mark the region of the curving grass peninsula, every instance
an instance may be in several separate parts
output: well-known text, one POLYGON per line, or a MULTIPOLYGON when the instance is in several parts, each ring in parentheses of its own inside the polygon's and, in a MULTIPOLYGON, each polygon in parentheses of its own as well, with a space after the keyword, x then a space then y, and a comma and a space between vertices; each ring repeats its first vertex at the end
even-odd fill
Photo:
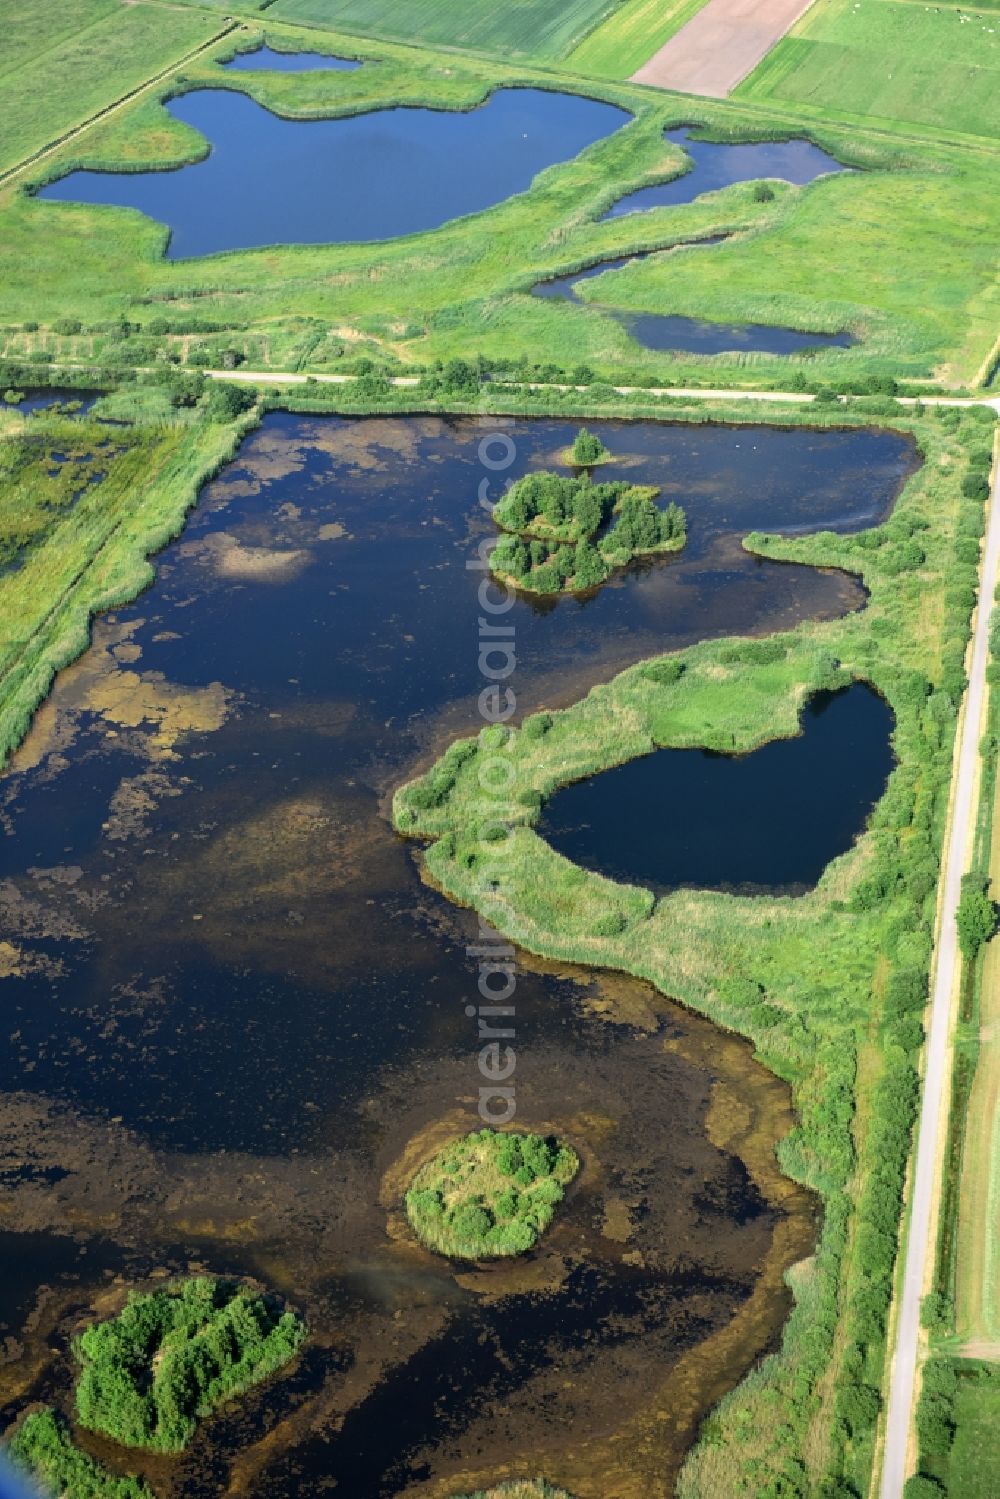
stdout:
POLYGON ((89 1326, 73 1346, 83 1368, 77 1388, 77 1413, 82 1426, 103 1433, 126 1446, 166 1452, 181 1451, 192 1438, 199 1420, 212 1415, 227 1399, 239 1395, 287 1364, 296 1354, 305 1336, 305 1325, 293 1312, 280 1310, 268 1298, 251 1288, 213 1277, 193 1277, 146 1294, 133 1293, 117 1318, 89 1326))
POLYGON ((65 1423, 51 1407, 30 1413, 21 1424, 9 1444, 8 1450, 16 1466, 27 1474, 56 1499, 153 1499, 152 1492, 142 1478, 133 1475, 121 1476, 113 1474, 76 1446, 65 1423))
POLYGON ((580 1166, 575 1150, 551 1137, 484 1129, 448 1144, 419 1170, 405 1199, 408 1220, 425 1246, 448 1256, 472 1259, 508 1257, 531 1249, 552 1220, 554 1210, 580 1166))
MULTIPOLYGON (((626 566, 633 558, 680 550, 686 541, 686 519, 682 508, 672 501, 661 511, 654 502, 659 490, 622 481, 594 484, 587 471, 571 478, 547 472, 527 475, 515 482, 494 510, 494 520, 504 530, 489 560, 493 575, 508 585, 535 593, 580 592, 601 585, 614 569, 626 566)), ((604 452, 598 439, 590 439, 604 452)))

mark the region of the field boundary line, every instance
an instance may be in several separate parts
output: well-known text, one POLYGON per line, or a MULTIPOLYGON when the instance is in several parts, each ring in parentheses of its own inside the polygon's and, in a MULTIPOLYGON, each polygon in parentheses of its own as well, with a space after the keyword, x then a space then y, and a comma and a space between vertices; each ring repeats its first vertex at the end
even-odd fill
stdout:
POLYGON ((62 135, 31 154, 13 167, 0 174, 0 187, 4 186, 56 152, 97 123, 131 103, 142 94, 156 87, 188 63, 214 46, 226 36, 243 27, 243 22, 231 19, 228 24, 197 47, 172 63, 167 68, 145 80, 139 85, 101 109, 81 123, 72 127, 62 135))

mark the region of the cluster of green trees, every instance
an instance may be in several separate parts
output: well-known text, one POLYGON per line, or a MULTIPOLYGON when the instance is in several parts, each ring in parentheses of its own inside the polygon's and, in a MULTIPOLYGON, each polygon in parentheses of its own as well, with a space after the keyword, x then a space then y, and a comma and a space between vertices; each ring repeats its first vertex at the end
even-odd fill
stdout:
POLYGON ((114 1475, 75 1445, 66 1425, 50 1407, 28 1415, 18 1428, 7 1449, 14 1463, 40 1484, 45 1491, 59 1499, 131 1499, 153 1499, 151 1491, 142 1479, 133 1475, 123 1476, 114 1475))
POLYGON ((486 1127, 446 1146, 418 1172, 405 1200, 407 1215, 416 1234, 428 1247, 447 1255, 474 1259, 516 1255, 529 1250, 548 1226, 568 1184, 579 1170, 579 1159, 571 1147, 541 1135, 494 1131, 486 1127))
MULTIPOLYGON (((953 1453, 959 1428, 963 1420, 959 1405, 966 1404, 965 1418, 971 1419, 974 1405, 981 1406, 982 1426, 993 1420, 1000 1401, 1000 1368, 987 1362, 959 1359, 940 1354, 929 1358, 923 1369, 916 1421, 919 1448, 918 1471, 908 1481, 904 1491, 905 1499, 967 1499, 969 1475, 966 1456, 961 1464, 956 1464, 953 1453)), ((995 1492, 987 1477, 997 1467, 993 1449, 978 1452, 977 1475, 983 1486, 976 1488, 977 1493, 995 1492)), ((975 1453, 976 1443, 970 1433, 964 1442, 968 1453, 975 1453)))
POLYGON ((988 896, 988 881, 985 876, 972 872, 963 877, 960 901, 957 913, 957 924, 960 949, 967 962, 973 962, 982 946, 996 933, 998 921, 997 904, 988 896))
POLYGON ((78 1419, 84 1427, 102 1432, 125 1445, 159 1451, 178 1451, 187 1446, 199 1419, 211 1415, 220 1404, 264 1379, 291 1360, 305 1337, 304 1323, 290 1311, 282 1311, 258 1292, 234 1282, 208 1277, 193 1277, 147 1294, 133 1293, 117 1318, 90 1326, 72 1346, 82 1368, 76 1394, 78 1419))
POLYGON ((635 556, 681 549, 686 538, 686 518, 682 508, 672 501, 662 510, 655 504, 656 488, 632 485, 625 481, 594 483, 586 472, 573 478, 546 472, 527 475, 514 483, 494 511, 494 518, 503 532, 490 558, 493 573, 538 593, 581 591, 601 585, 614 568, 624 566, 635 556), (612 515, 615 521, 599 538, 598 533, 612 515))

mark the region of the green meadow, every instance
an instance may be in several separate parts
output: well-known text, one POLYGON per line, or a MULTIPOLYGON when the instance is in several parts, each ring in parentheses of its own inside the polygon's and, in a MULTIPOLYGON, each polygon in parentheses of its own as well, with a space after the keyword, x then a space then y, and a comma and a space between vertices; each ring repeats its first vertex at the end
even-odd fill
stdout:
POLYGON ((403 7, 394 0, 278 0, 268 11, 269 22, 272 18, 321 26, 364 35, 487 52, 515 58, 557 59, 581 41, 615 6, 615 0, 510 0, 503 6, 488 0, 467 0, 459 6, 452 0, 413 0, 403 7))
POLYGON ((819 0, 736 91, 739 98, 765 103, 799 106, 835 119, 864 117, 870 124, 924 130, 939 128, 995 142, 1000 132, 1000 12, 993 8, 922 4, 917 0, 819 0))
MULTIPOLYGON (((742 139, 789 133, 782 112, 684 99, 606 80, 566 82, 630 110, 634 118, 574 159, 542 171, 529 191, 431 232, 369 245, 279 246, 172 263, 163 259, 164 229, 135 211, 39 202, 18 185, 0 191, 0 358, 102 361, 101 325, 125 317, 138 331, 132 364, 148 363, 147 329, 171 341, 158 348, 211 363, 220 346, 236 346, 251 368, 337 370, 362 354, 402 369, 460 356, 546 358, 568 369, 582 363, 616 380, 782 386, 795 376, 823 381, 889 377, 971 382, 984 365, 1000 322, 1000 294, 993 271, 1000 219, 995 156, 933 143, 897 143, 828 122, 808 132, 820 144, 860 170, 794 189, 777 184, 771 201, 757 202, 751 184, 738 184, 683 205, 601 222, 603 212, 625 192, 683 171, 683 153, 663 139, 664 128, 695 118, 716 139, 742 139), (738 322, 772 321, 811 332, 850 327, 861 341, 854 348, 821 350, 789 358, 743 353, 707 357, 643 350, 597 300, 609 306, 738 322), (638 249, 664 252, 583 287, 583 306, 530 296, 534 282, 638 249), (69 316, 83 322, 83 341, 70 339, 55 326, 69 316), (733 238, 712 247, 676 248, 719 233, 733 238), (222 333, 200 339, 200 324, 222 333)), ((470 110, 499 85, 552 85, 552 76, 521 64, 484 61, 278 25, 267 19, 266 37, 285 49, 302 43, 374 58, 379 65, 339 74, 222 73, 213 60, 233 55, 233 38, 183 68, 171 88, 218 86, 243 89, 262 104, 289 118, 345 114, 403 103, 470 110)), ((154 93, 106 118, 44 165, 45 179, 73 167, 134 168, 198 159, 208 144, 168 115, 154 93)), ((113 361, 127 367, 134 349, 116 339, 113 361)))
POLYGON ((127 7, 98 0, 86 0, 69 27, 57 18, 68 15, 62 7, 43 7, 41 34, 33 23, 40 7, 16 0, 4 8, 3 24, 12 23, 14 48, 8 52, 6 35, 0 69, 0 175, 142 85, 152 75, 167 68, 219 32, 219 19, 188 9, 140 1, 127 7))

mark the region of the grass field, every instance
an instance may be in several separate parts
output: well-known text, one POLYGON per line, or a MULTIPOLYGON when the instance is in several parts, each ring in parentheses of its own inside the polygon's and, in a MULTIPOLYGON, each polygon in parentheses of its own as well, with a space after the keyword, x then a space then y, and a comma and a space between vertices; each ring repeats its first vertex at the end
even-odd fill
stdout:
POLYGON ((995 1499, 1000 1492, 1000 1445, 997 1441, 997 1431, 1000 1420, 1000 1382, 961 1378, 954 1405, 955 1437, 950 1455, 947 1492, 956 1499, 995 1499))
POLYGON ((995 140, 1000 133, 1000 16, 995 9, 921 5, 909 0, 820 0, 735 92, 741 99, 806 106, 831 118, 864 117, 873 122, 949 130, 995 140))
MULTIPOLYGON (((195 10, 140 1, 127 7, 98 0, 84 0, 84 25, 76 21, 61 32, 53 17, 42 26, 43 45, 32 21, 39 7, 13 0, 14 65, 10 60, 5 36, 0 71, 0 172, 9 169, 137 87, 220 31, 220 18, 195 10)), ((61 6, 42 8, 63 17, 70 13, 61 6)), ((3 20, 6 28, 9 10, 5 5, 3 20)))
POLYGON ((917 1416, 919 1479, 914 1479, 913 1499, 995 1499, 1000 1492, 1000 1448, 996 1440, 997 1425, 1000 1420, 1000 1367, 980 1360, 956 1358, 938 1353, 926 1363, 917 1416))
MULTIPOLYGON (((431 233, 375 246, 281 247, 172 264, 161 260, 163 230, 133 212, 39 202, 11 187, 0 195, 0 352, 13 358, 38 351, 36 336, 16 331, 29 318, 48 328, 63 316, 94 323, 125 315, 137 321, 204 319, 232 328, 249 356, 273 368, 335 370, 347 353, 387 357, 404 365, 473 354, 551 359, 571 368, 582 362, 607 375, 686 381, 700 369, 745 384, 784 384, 795 371, 830 379, 869 373, 970 380, 996 338, 1000 309, 994 266, 1000 219, 994 159, 950 148, 912 147, 900 171, 900 151, 836 126, 817 130, 819 142, 846 159, 893 169, 840 176, 757 203, 749 186, 739 185, 694 203, 606 222, 599 218, 615 196, 678 171, 683 157, 661 137, 664 126, 693 117, 693 104, 607 80, 594 82, 593 91, 636 110, 636 120, 570 162, 553 166, 524 194, 431 233), (635 266, 600 283, 601 299, 615 305, 734 321, 772 321, 810 330, 850 326, 862 335, 856 348, 824 351, 809 360, 743 354, 704 359, 643 351, 607 313, 528 295, 532 282, 632 250, 662 247, 724 231, 740 231, 730 244, 635 266)), ((403 102, 471 108, 496 84, 552 82, 526 65, 492 64, 371 41, 364 48, 380 65, 342 74, 222 74, 209 58, 184 66, 191 85, 226 82, 284 114, 332 114, 403 102)), ((152 96, 95 126, 63 153, 66 164, 126 166, 182 162, 200 151, 198 136, 175 123, 152 96)), ((788 131, 780 116, 707 102, 695 113, 723 136, 788 131)), ((318 35, 267 21, 266 35, 283 47, 318 35)), ((321 39, 332 50, 358 50, 346 38, 327 33, 321 39)))
POLYGON ((612 14, 566 56, 565 67, 590 76, 626 79, 652 57, 657 50, 703 7, 705 0, 624 0, 612 14))
POLYGON ((402 7, 397 0, 278 0, 267 12, 267 19, 305 22, 359 34, 496 53, 508 58, 557 59, 578 44, 613 8, 616 0, 510 0, 502 6, 491 0, 469 0, 457 7, 453 0, 414 0, 402 7))

